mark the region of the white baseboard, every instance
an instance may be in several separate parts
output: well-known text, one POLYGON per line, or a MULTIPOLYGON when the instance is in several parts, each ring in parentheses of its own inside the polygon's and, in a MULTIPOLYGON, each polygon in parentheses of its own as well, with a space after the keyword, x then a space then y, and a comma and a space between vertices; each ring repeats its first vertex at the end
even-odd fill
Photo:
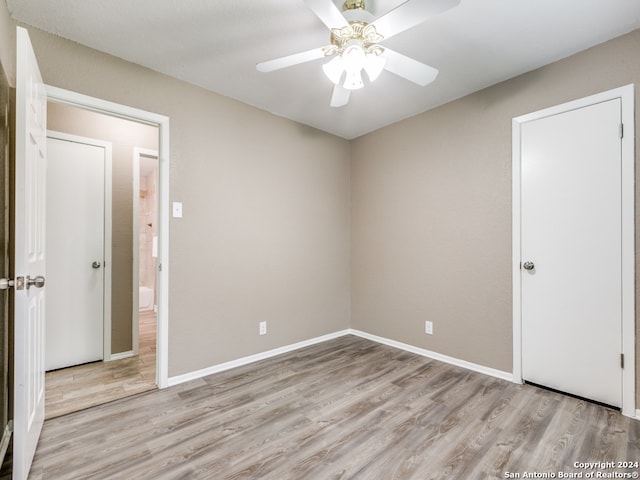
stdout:
POLYGON ((227 362, 177 376, 168 378, 168 386, 172 386, 238 367, 320 343, 347 335, 353 335, 436 360, 483 374, 509 381, 514 381, 511 373, 502 371, 434 352, 407 344, 353 329, 347 329, 274 349, 227 362))
POLYGON ((329 334, 263 352, 227 362, 184 374, 168 378, 168 386, 173 386, 209 375, 252 363, 296 350, 347 335, 351 332, 348 330, 344 330, 329 334))
POLYGON ((113 354, 111 354, 109 358, 104 360, 107 361, 112 361, 132 357, 134 356, 134 352, 131 350, 132 351, 121 352, 113 354))
POLYGON ((351 329, 349 333, 372 341, 390 346, 426 357, 456 366, 501 379, 513 382, 513 377, 512 373, 502 371, 456 358, 445 355, 386 338, 381 337, 357 330, 351 329))

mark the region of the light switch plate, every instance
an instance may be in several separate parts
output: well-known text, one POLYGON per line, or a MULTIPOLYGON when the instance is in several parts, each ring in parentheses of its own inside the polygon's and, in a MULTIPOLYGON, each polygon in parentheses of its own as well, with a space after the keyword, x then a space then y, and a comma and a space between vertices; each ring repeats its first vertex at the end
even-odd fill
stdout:
POLYGON ((172 206, 173 218, 182 218, 182 203, 180 202, 173 202, 172 206))

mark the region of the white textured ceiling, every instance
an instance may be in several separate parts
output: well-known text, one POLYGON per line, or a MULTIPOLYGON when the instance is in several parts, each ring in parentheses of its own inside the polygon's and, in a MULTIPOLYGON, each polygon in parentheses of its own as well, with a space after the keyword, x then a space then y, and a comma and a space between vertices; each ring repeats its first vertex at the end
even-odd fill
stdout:
MULTIPOLYGON (((14 19, 257 107, 348 139, 356 137, 624 34, 640 27, 640 0, 462 0, 460 5, 382 43, 395 50, 439 69, 440 73, 435 82, 425 87, 419 87, 386 71, 373 83, 353 92, 347 106, 335 109, 329 106, 333 86, 321 71, 322 59, 270 73, 261 73, 255 70, 255 63, 329 44, 329 34, 326 27, 301 0, 6 0, 14 19)), ((405 0, 370 0, 366 7, 377 17, 401 4, 405 0)))

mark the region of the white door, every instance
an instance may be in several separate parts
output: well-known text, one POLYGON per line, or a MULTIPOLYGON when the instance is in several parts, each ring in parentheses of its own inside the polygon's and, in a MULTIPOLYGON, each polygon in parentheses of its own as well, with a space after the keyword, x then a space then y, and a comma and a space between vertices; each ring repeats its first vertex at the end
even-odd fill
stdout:
POLYGON ((615 406, 621 406, 622 376, 620 357, 622 350, 622 251, 621 140, 620 136, 621 102, 619 98, 524 123, 521 128, 521 239, 522 376, 524 380, 615 406))
POLYGON ((21 480, 27 478, 44 419, 44 354, 45 298, 44 278, 45 274, 45 202, 46 180, 46 93, 27 31, 18 26, 17 31, 16 129, 15 206, 15 271, 16 275, 14 331, 14 437, 13 478, 21 480))
POLYGON ((103 142, 90 143, 91 140, 50 131, 47 140, 47 269, 48 295, 46 317, 45 367, 47 371, 103 359, 104 286, 105 282, 105 168, 107 164, 107 149, 103 142))

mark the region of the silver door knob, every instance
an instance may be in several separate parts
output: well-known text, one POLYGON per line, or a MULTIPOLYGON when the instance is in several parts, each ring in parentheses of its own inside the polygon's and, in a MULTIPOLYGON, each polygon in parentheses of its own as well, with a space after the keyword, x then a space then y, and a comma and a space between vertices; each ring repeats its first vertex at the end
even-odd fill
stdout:
POLYGON ((534 269, 535 267, 534 263, 530 261, 528 261, 523 263, 522 267, 526 270, 530 271, 534 269))
POLYGON ((92 264, 92 268, 96 269, 100 268, 101 264, 100 262, 96 261, 95 260, 92 264))
POLYGON ((37 288, 41 288, 45 286, 45 278, 42 276, 37 276, 34 278, 29 277, 31 276, 27 276, 26 281, 26 288, 28 289, 33 286, 37 288))

